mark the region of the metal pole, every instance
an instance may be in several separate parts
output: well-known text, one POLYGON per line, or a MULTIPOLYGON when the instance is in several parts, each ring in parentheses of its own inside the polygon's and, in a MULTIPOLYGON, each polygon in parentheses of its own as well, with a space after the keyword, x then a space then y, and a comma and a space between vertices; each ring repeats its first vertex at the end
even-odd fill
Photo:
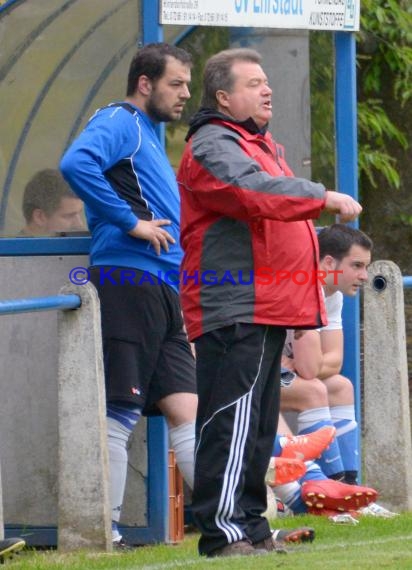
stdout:
MULTIPOLYGON (((150 43, 163 42, 163 26, 159 24, 159 15, 160 5, 159 0, 143 0, 142 14, 143 30, 142 37, 143 45, 150 43)), ((163 122, 157 126, 157 131, 159 138, 163 145, 165 144, 165 124, 163 122)))
MULTIPOLYGON (((168 435, 164 418, 148 418, 147 432, 148 436, 148 513, 149 523, 152 528, 151 539, 164 540, 168 535, 169 503, 168 480, 168 435)), ((142 37, 144 45, 150 43, 163 41, 163 26, 159 24, 159 13, 160 5, 159 0, 143 0, 143 32, 142 37)), ((165 123, 157 125, 157 132, 161 143, 165 146, 165 123)))
POLYGON ((75 294, 61 295, 35 298, 19 299, 0 301, 0 314, 13 314, 18 313, 39 311, 56 310, 66 310, 79 308, 81 304, 81 300, 79 296, 75 294))
MULTIPOLYGON (((354 33, 336 32, 334 36, 335 52, 335 114, 336 136, 336 170, 337 190, 358 199, 357 144, 357 109, 356 86, 356 45, 354 33)), ((345 298, 343 313, 344 345, 344 362, 342 373, 350 379, 354 385, 355 399, 355 413, 361 433, 361 405, 360 382, 360 308, 359 297, 354 298, 345 298)), ((359 437, 359 453, 361 457, 361 442, 359 437)), ((358 221, 352 223, 353 227, 358 227, 358 221)))

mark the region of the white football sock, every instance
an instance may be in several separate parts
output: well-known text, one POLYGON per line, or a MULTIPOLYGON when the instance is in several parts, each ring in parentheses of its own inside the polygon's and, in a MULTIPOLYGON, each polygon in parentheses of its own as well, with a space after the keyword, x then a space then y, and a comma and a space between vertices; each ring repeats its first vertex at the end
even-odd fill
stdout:
POLYGON ((188 422, 169 429, 169 433, 170 447, 174 450, 177 464, 184 480, 190 489, 193 489, 194 477, 194 458, 195 436, 195 422, 188 422))

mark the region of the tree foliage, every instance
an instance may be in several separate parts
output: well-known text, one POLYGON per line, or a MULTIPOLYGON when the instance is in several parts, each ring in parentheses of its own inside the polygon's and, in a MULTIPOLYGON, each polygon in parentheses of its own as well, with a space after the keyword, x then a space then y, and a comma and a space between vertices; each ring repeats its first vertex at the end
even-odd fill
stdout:
POLYGON ((358 35, 358 61, 363 82, 362 89, 365 96, 369 97, 381 93, 384 84, 388 78, 387 73, 390 72, 392 82, 394 98, 403 105, 412 98, 412 5, 409 0, 362 0, 361 25, 361 30, 358 35))
MULTIPOLYGON (((405 149, 410 145, 409 132, 404 132, 402 121, 398 117, 391 116, 385 97, 396 101, 405 113, 411 113, 412 88, 412 5, 408 0, 362 0, 361 9, 361 30, 357 35, 358 103, 359 177, 372 187, 377 187, 377 177, 383 177, 389 188, 397 189, 401 186, 397 161, 393 155, 393 144, 405 149)), ((333 66, 331 65, 333 45, 331 35, 323 32, 312 32, 311 40, 312 141, 313 176, 331 185, 330 177, 334 170, 334 145, 331 136, 333 132, 333 66)))

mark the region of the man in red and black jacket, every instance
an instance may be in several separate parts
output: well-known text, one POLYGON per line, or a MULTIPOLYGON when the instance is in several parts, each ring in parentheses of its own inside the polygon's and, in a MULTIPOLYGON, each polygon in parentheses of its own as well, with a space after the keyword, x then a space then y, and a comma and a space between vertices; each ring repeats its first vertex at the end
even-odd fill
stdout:
POLYGON ((286 328, 309 329, 327 324, 322 294, 322 275, 318 273, 317 241, 312 222, 325 209, 338 213, 346 220, 353 220, 361 211, 361 206, 349 196, 325 190, 323 185, 294 177, 284 159, 282 147, 273 141, 266 127, 272 115, 271 91, 258 53, 248 48, 222 51, 208 60, 204 73, 202 107, 192 121, 177 178, 181 199, 181 242, 184 252, 180 275, 180 289, 185 321, 190 339, 195 343, 197 359, 198 410, 193 515, 201 533, 199 552, 208 556, 248 555, 277 548, 267 521, 262 515, 266 508, 266 490, 264 480, 276 431, 279 405, 280 360, 286 328))

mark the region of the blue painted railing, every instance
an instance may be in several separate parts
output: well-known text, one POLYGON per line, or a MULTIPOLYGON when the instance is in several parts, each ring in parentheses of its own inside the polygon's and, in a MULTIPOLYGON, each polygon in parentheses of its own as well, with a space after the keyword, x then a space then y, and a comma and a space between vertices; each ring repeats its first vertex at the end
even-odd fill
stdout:
POLYGON ((68 295, 62 295, 42 297, 22 299, 17 299, 0 301, 0 314, 11 314, 53 310, 65 310, 76 309, 81 306, 81 298, 77 295, 72 294, 68 295))

